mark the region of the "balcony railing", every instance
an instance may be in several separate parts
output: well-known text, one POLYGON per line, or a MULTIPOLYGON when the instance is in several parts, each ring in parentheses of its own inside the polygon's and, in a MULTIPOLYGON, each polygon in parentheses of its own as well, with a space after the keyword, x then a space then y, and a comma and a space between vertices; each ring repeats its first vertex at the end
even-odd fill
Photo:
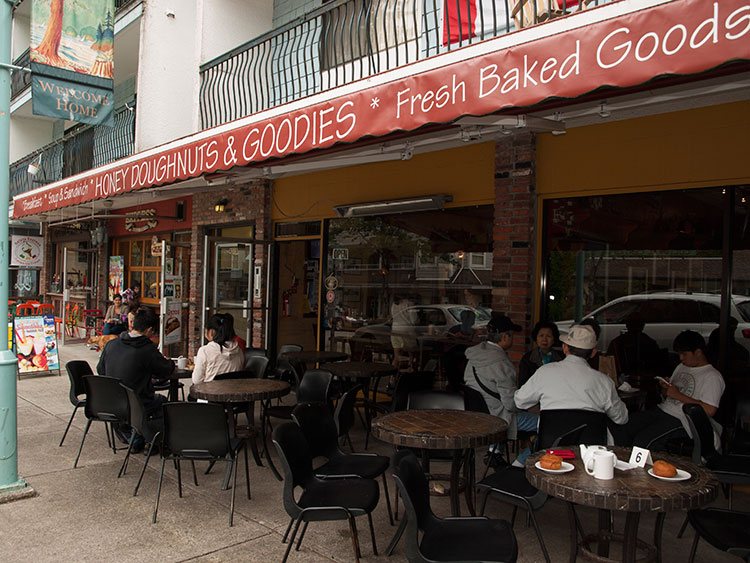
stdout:
MULTIPOLYGON (((27 72, 18 70, 13 70, 11 73, 11 99, 15 98, 15 97, 27 88, 31 83, 31 74, 27 72)), ((13 65, 25 68, 29 68, 30 64, 30 49, 28 49, 17 58, 17 59, 13 61, 13 65)))
POLYGON ((615 0, 483 0, 477 3, 466 0, 334 0, 294 21, 248 42, 202 66, 200 95, 202 126, 207 128, 336 87, 363 78, 526 27, 588 7, 608 3, 615 0))
POLYGON ((35 188, 123 158, 134 152, 135 113, 134 106, 125 106, 115 112, 114 127, 84 125, 77 128, 60 139, 11 164, 10 169, 10 197, 15 196, 35 188), (42 170, 35 177, 28 174, 27 167, 32 162, 38 162, 42 170))

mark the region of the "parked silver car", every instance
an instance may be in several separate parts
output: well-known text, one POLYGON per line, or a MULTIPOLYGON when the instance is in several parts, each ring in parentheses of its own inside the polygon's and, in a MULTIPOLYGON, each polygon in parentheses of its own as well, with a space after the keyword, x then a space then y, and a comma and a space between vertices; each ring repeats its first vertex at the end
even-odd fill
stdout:
MULTIPOLYGON (((644 332, 656 341, 659 346, 670 350, 675 336, 684 330, 693 330, 700 333, 708 341, 709 336, 719 323, 721 298, 720 294, 677 292, 657 292, 624 296, 613 300, 583 318, 593 318, 600 324, 602 331, 598 346, 599 351, 606 351, 612 339, 626 331, 625 320, 632 313, 638 313, 646 323, 644 332)), ((750 350, 750 297, 734 295, 732 299, 730 314, 740 322, 734 338, 742 345, 750 350)), ((556 322, 561 334, 566 334, 574 320, 556 322)))

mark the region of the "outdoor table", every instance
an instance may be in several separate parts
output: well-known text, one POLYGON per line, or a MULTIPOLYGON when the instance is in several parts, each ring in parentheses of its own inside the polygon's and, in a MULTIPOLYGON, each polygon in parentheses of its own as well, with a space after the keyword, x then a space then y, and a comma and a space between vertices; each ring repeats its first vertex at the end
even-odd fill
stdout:
MULTIPOLYGON (((654 459, 663 459, 692 474, 689 480, 671 482, 658 479, 646 474, 650 466, 623 471, 615 469, 615 477, 611 480, 599 480, 587 474, 580 456, 578 446, 560 446, 572 449, 576 452, 575 460, 565 460, 574 465, 574 470, 566 473, 549 473, 536 468, 535 464, 545 452, 541 451, 529 457, 526 463, 526 475, 529 483, 550 495, 568 501, 570 534, 570 562, 574 562, 579 551, 585 560, 601 562, 618 561, 609 557, 609 545, 611 541, 622 542, 622 561, 630 563, 636 561, 636 551, 640 549, 646 551, 646 557, 637 561, 661 561, 661 535, 666 512, 693 509, 706 505, 716 498, 719 485, 711 471, 693 463, 686 458, 651 452, 654 459), (595 534, 583 535, 580 545, 578 541, 576 518, 573 503, 599 509, 599 531, 595 534), (642 512, 657 512, 653 546, 637 538, 639 520, 642 512), (624 533, 616 533, 611 528, 611 511, 627 511, 624 533), (590 541, 597 543, 597 553, 593 553, 589 546, 590 541)), ((619 459, 628 462, 632 449, 621 447, 609 447, 619 459)))
MULTIPOLYGON (((252 403, 256 401, 264 401, 284 396, 290 392, 291 388, 290 384, 279 380, 248 378, 229 379, 193 384, 190 391, 193 396, 199 399, 230 405, 234 403, 252 403)), ((281 476, 275 467, 269 453, 265 435, 265 429, 261 429, 263 452, 274 475, 281 481, 281 476)), ((253 424, 254 420, 248 415, 248 433, 256 433, 253 424)), ((228 409, 229 417, 232 417, 231 409, 228 409)), ((255 460, 260 465, 259 460, 255 460)))
POLYGON ((307 363, 317 364, 331 362, 336 362, 348 359, 348 354, 343 352, 323 350, 308 350, 310 351, 288 352, 282 356, 292 361, 297 362, 302 366, 302 371, 299 375, 302 377, 307 368, 307 363))
POLYGON ((398 447, 441 450, 453 450, 454 454, 450 477, 451 512, 453 516, 460 516, 459 489, 459 476, 462 458, 466 458, 464 464, 465 494, 467 505, 471 514, 475 514, 473 502, 474 478, 474 449, 504 440, 508 424, 500 418, 484 413, 469 411, 441 410, 407 410, 387 414, 376 419, 372 426, 372 432, 375 437, 398 447))

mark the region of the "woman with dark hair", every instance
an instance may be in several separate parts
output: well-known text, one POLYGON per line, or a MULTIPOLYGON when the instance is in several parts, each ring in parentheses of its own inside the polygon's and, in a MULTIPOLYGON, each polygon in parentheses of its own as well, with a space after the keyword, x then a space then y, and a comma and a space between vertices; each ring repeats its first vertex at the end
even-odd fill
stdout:
POLYGON ((127 327, 123 320, 125 314, 125 308, 120 294, 114 294, 113 299, 113 304, 108 307, 105 315, 102 335, 117 335, 124 331, 127 327))
POLYGON ((565 356, 560 350, 552 348, 559 343, 559 331, 557 327, 554 323, 547 321, 540 321, 535 326, 532 332, 532 336, 533 348, 522 357, 519 366, 519 387, 525 384, 538 368, 545 364, 563 360, 565 356))
POLYGON ((219 314, 212 315, 207 324, 205 330, 205 338, 209 342, 200 348, 195 358, 195 364, 192 376, 193 384, 213 380, 216 375, 241 370, 244 364, 244 356, 236 341, 232 314, 219 314))

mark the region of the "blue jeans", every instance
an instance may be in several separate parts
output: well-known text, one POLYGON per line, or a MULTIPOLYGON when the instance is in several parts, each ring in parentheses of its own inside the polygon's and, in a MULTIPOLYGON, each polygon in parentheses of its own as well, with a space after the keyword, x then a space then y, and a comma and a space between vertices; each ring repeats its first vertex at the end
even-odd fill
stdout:
POLYGON ((105 323, 101 333, 104 335, 118 335, 126 329, 125 325, 121 323, 105 323))
MULTIPOLYGON (((520 431, 535 431, 538 429, 539 415, 522 411, 517 413, 517 429, 520 431)), ((519 454, 516 460, 520 464, 525 465, 526 459, 530 456, 531 452, 530 448, 527 447, 519 454)))

